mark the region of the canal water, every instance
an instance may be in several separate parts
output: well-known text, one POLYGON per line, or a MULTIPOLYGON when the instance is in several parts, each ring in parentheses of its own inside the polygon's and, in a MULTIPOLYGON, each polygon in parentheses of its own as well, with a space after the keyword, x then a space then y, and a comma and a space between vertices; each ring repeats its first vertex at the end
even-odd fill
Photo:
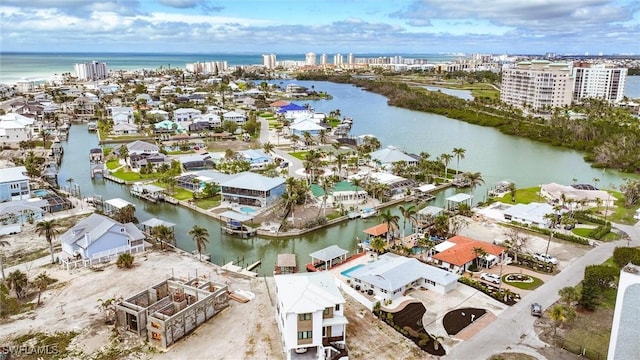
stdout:
MULTIPOLYGON (((528 187, 550 182, 570 184, 574 178, 583 183, 593 183, 594 178, 600 179, 599 187, 612 188, 623 183, 623 175, 611 170, 594 169, 584 162, 580 153, 503 134, 492 128, 482 127, 436 115, 417 112, 389 106, 383 96, 367 92, 350 85, 321 82, 298 81, 301 85, 310 87, 314 84, 316 91, 325 91, 334 96, 332 100, 309 101, 318 112, 327 112, 340 108, 341 115, 353 117, 352 135, 371 134, 376 135, 384 146, 393 145, 406 151, 415 153, 426 152, 434 158, 457 147, 466 149, 465 158, 460 160, 460 168, 465 171, 481 172, 487 184, 474 190, 475 202, 485 200, 487 188, 502 180, 508 179, 514 181, 518 187, 528 187)), ((259 274, 271 275, 278 253, 296 253, 299 267, 310 261, 308 254, 330 245, 335 244, 350 251, 355 251, 357 247, 357 236, 362 237, 362 230, 377 224, 376 218, 354 220, 294 238, 273 240, 260 238, 242 239, 223 233, 219 222, 202 214, 177 206, 164 203, 154 204, 130 196, 128 187, 99 179, 91 181, 88 160, 89 149, 99 147, 96 135, 87 131, 86 125, 75 125, 70 128, 69 140, 63 144, 65 151, 60 171, 60 184, 66 184, 67 179, 72 178, 78 183, 83 196, 101 195, 105 198, 122 198, 136 205, 136 214, 141 222, 153 217, 157 217, 176 224, 177 243, 180 248, 190 252, 196 248, 188 232, 196 224, 208 229, 211 238, 205 252, 211 254, 212 261, 217 264, 244 259, 244 266, 261 258, 262 266, 256 270, 259 274)), ((457 189, 449 189, 438 194, 433 204, 443 207, 446 197, 455 193, 457 189)), ((456 167, 455 157, 449 167, 456 167)))

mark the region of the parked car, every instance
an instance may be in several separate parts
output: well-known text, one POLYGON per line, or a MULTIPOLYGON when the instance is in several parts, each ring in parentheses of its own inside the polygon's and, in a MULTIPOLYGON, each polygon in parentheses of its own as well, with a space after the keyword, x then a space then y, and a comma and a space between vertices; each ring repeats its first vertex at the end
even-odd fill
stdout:
POLYGON ((534 316, 541 317, 542 315, 542 308, 540 304, 536 303, 532 303, 531 306, 531 315, 534 316))
POLYGON ((492 283, 499 284, 501 281, 500 276, 495 274, 487 273, 481 273, 480 277, 481 279, 492 283))
POLYGON ((539 253, 536 253, 532 256, 537 260, 543 262, 552 264, 557 265, 558 263, 557 259, 552 256, 547 254, 547 255, 539 253))

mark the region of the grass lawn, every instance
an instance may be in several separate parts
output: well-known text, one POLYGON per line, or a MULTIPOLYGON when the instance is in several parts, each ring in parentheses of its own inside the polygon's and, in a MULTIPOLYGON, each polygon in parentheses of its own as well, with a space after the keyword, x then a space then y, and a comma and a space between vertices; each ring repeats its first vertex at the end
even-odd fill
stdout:
POLYGON ((220 197, 219 195, 215 197, 208 199, 199 199, 195 200, 195 204, 200 208, 205 209, 209 209, 220 205, 220 197))
POLYGON ((508 274, 507 274, 503 276, 502 281, 506 284, 513 286, 520 289, 527 290, 532 290, 537 288, 543 284, 544 282, 540 279, 533 276, 529 275, 528 276, 533 279, 533 282, 528 283, 522 282, 510 282, 505 280, 506 276, 510 275, 508 274))
POLYGON ((169 151, 168 150, 167 155, 174 155, 191 154, 196 153, 196 151, 192 150, 188 150, 186 151, 169 151))
POLYGON ((307 154, 307 151, 299 151, 295 152, 291 152, 288 154, 298 159, 303 160, 305 159, 305 155, 307 154))
POLYGON ((115 160, 110 160, 106 163, 107 169, 112 170, 117 168, 121 165, 120 164, 118 159, 113 159, 115 160))
POLYGON ((188 200, 193 198, 193 193, 190 191, 183 188, 177 187, 174 190, 174 194, 172 194, 172 197, 176 198, 178 200, 188 200))
POLYGON ((117 171, 117 172, 112 173, 111 175, 117 178, 127 181, 131 181, 146 180, 155 179, 161 174, 152 173, 154 174, 148 174, 142 175, 138 173, 134 172, 117 171))
MULTIPOLYGON (((573 347, 577 345, 584 347, 589 354, 598 353, 604 356, 602 359, 606 358, 608 350, 611 329, 613 317, 613 309, 599 308, 592 312, 587 312, 579 311, 575 320, 569 325, 569 329, 565 331, 563 338, 573 347)), ((588 357, 590 358, 598 358, 597 357, 588 357)))
POLYGON ((594 229, 584 228, 574 228, 572 231, 572 233, 578 236, 587 237, 585 238, 590 238, 590 234, 593 230, 594 229))
POLYGON ((528 204, 532 202, 542 202, 544 201, 539 194, 539 187, 531 187, 529 188, 516 189, 515 202, 512 202, 511 195, 510 193, 505 194, 504 196, 496 199, 498 201, 509 204, 528 204))

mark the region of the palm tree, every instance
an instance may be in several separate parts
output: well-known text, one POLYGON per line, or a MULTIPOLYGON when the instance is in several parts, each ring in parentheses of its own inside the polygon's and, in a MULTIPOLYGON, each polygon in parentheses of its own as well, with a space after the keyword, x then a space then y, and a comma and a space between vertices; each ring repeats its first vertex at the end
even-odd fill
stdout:
POLYGON ((127 156, 128 158, 129 152, 128 147, 124 144, 120 146, 119 151, 119 157, 125 161, 126 163, 127 156))
POLYGON ((517 189, 515 183, 511 182, 509 182, 508 189, 510 193, 512 201, 513 202, 515 202, 516 191, 517 189))
POLYGON ((402 216, 403 220, 402 235, 403 240, 405 236, 405 233, 406 223, 408 219, 412 225, 416 220, 417 211, 414 205, 411 205, 407 207, 401 206, 400 205, 399 210, 402 216))
POLYGON ((452 151, 457 160, 457 173, 461 172, 460 171, 459 163, 460 159, 464 159, 466 150, 463 148, 454 148, 453 151, 452 151))
POLYGON ((386 246, 386 240, 380 237, 374 237, 370 242, 370 246, 372 250, 373 250, 378 254, 383 252, 386 246))
POLYGON ((563 305, 555 305, 552 309, 550 313, 550 317, 553 321, 554 331, 554 346, 555 344, 556 334, 558 326, 564 324, 569 318, 568 309, 563 305))
POLYGON ((39 236, 44 236, 49 245, 51 255, 52 263, 55 263, 53 248, 53 241, 60 233, 57 222, 54 220, 50 220, 48 221, 42 221, 36 224, 36 231, 39 236))
MULTIPOLYGON (((3 254, 4 253, 0 252, 0 272, 4 281, 5 277, 4 266, 3 259, 3 254)), ((6 246, 10 245, 11 244, 7 241, 2 239, 7 235, 0 235, 0 248, 6 246)))
POLYGON ((443 164, 445 168, 444 173, 444 178, 447 179, 448 170, 448 166, 450 162, 453 158, 453 155, 449 154, 442 154, 440 157, 441 161, 443 164))
POLYGON ((362 179, 358 178, 355 178, 351 180, 352 185, 355 187, 355 192, 356 200, 360 200, 359 199, 358 189, 362 187, 362 183, 363 183, 362 179))
POLYGON ((199 259, 201 262, 201 255, 203 250, 206 250, 206 245, 209 241, 208 236, 209 236, 208 229, 194 225, 192 229, 187 233, 192 236, 196 246, 199 255, 199 259))
POLYGON ((386 210, 386 211, 380 214, 381 219, 383 223, 387 224, 387 228, 388 228, 386 236, 387 243, 390 239, 390 237, 393 230, 398 228, 398 225, 399 217, 400 216, 391 214, 390 210, 386 210))
POLYGON ((337 164, 338 172, 339 177, 342 178, 342 167, 346 160, 346 155, 342 153, 338 153, 337 155, 336 153, 336 160, 337 164))
POLYGON ((484 248, 480 247, 474 247, 472 250, 474 254, 476 257, 476 264, 480 265, 480 269, 482 270, 482 264, 478 259, 480 258, 485 259, 485 258, 488 254, 484 248))
POLYGON ((484 184, 484 180, 480 172, 470 173, 472 172, 466 172, 465 174, 464 172, 464 177, 469 183, 471 187, 471 192, 473 192, 474 188, 482 184, 484 184))
POLYGON ((152 229, 153 236, 154 234, 156 238, 160 243, 161 245, 161 249, 164 250, 164 245, 166 242, 170 242, 174 240, 175 237, 172 229, 167 226, 163 225, 160 225, 152 229))
POLYGON ((263 145, 263 149, 265 152, 265 153, 269 154, 273 151, 275 147, 273 143, 268 142, 264 144, 263 145))
POLYGON ((327 134, 326 130, 322 129, 324 130, 320 130, 318 134, 318 139, 320 143, 321 144, 325 144, 327 139, 327 134))
POLYGON ((45 274, 47 273, 41 273, 34 279, 33 284, 38 290, 38 298, 36 307, 40 305, 41 301, 41 292, 45 290, 48 286, 49 284, 49 277, 45 274))
POLYGON ((8 275, 6 279, 8 288, 13 289, 15 293, 17 298, 20 299, 24 297, 26 289, 28 286, 28 279, 27 275, 19 270, 15 270, 8 275))
POLYGON ((600 181, 600 179, 596 177, 593 178, 594 186, 597 190, 598 184, 600 181))

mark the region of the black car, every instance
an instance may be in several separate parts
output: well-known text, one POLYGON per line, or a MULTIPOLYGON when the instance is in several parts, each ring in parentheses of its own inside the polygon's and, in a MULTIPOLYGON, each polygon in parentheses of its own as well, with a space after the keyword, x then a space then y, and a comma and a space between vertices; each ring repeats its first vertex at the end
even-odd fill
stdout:
POLYGON ((542 308, 540 304, 536 303, 532 303, 531 306, 531 315, 534 316, 541 317, 542 315, 542 308))

